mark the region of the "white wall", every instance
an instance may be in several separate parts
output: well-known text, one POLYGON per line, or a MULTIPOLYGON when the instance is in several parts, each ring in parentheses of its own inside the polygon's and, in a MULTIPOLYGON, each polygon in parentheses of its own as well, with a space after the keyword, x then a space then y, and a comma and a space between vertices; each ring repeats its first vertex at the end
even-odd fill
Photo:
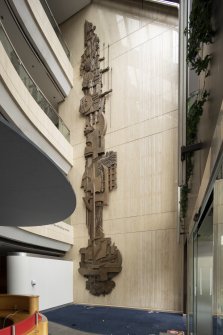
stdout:
POLYGON ((69 303, 73 302, 73 263, 69 261, 37 257, 31 257, 21 253, 20 254, 7 256, 7 286, 9 294, 40 295, 39 304, 40 311, 42 310, 69 303), (32 286, 32 280, 36 282, 36 285, 32 286))

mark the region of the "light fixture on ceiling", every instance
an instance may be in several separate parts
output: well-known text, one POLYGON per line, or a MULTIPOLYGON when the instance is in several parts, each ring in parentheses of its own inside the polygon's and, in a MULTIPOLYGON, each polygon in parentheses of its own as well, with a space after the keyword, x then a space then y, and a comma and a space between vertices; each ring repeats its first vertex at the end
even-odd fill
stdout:
POLYGON ((168 6, 177 7, 178 9, 179 5, 179 2, 175 1, 158 0, 143 0, 146 2, 152 2, 168 6))

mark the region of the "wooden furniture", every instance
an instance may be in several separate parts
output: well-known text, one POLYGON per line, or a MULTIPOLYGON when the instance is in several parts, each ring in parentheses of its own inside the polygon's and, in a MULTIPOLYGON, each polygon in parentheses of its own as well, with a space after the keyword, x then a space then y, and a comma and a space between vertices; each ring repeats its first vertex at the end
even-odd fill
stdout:
POLYGON ((7 327, 7 323, 5 323, 6 327, 1 329, 0 330, 0 335, 10 334, 21 335, 25 334, 27 335, 33 333, 34 329, 38 330, 40 335, 48 335, 48 321, 44 316, 39 313, 39 296, 14 295, 0 294, 0 318, 4 318, 5 320, 12 321, 13 325, 7 327))

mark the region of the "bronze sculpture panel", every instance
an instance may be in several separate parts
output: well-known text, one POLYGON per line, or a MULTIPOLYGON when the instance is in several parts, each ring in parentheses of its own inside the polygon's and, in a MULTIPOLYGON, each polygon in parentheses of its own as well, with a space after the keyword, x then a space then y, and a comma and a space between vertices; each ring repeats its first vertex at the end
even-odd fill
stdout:
POLYGON ((80 114, 85 117, 85 123, 84 134, 86 138, 86 144, 84 153, 86 165, 81 184, 85 194, 83 198, 86 209, 86 223, 88 230, 89 237, 88 246, 80 249, 81 259, 79 273, 87 278, 86 287, 93 295, 109 294, 115 286, 115 282, 112 280, 114 276, 121 272, 122 267, 122 258, 120 252, 116 246, 112 244, 111 239, 104 236, 103 229, 103 207, 108 205, 109 201, 109 192, 117 187, 116 177, 117 161, 117 153, 112 151, 105 153, 105 137, 106 131, 105 106, 106 97, 112 90, 102 92, 102 74, 109 71, 109 67, 100 70, 100 62, 105 59, 100 57, 100 42, 98 37, 95 32, 96 27, 91 22, 85 21, 84 42, 85 48, 84 53, 81 58, 80 75, 83 77, 82 88, 84 95, 80 102, 80 114))

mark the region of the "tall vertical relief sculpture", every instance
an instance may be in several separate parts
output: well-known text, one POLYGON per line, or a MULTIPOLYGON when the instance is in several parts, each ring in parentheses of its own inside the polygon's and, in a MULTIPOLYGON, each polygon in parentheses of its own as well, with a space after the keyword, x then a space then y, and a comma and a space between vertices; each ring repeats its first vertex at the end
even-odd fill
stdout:
POLYGON ((85 170, 82 179, 81 186, 85 192, 84 201, 86 209, 86 223, 89 235, 88 246, 80 249, 81 258, 79 272, 82 275, 87 278, 86 287, 92 295, 102 295, 109 294, 115 286, 115 282, 111 279, 121 271, 122 259, 120 252, 116 246, 112 243, 111 238, 105 237, 103 231, 103 207, 108 205, 109 196, 109 192, 117 187, 116 182, 117 153, 112 151, 105 153, 105 136, 106 132, 105 103, 106 97, 112 90, 102 92, 102 74, 110 69, 100 69, 100 62, 105 58, 100 58, 100 52, 99 39, 95 32, 96 27, 91 23, 86 20, 84 37, 85 49, 83 56, 82 54, 80 73, 83 78, 82 87, 84 95, 80 102, 80 112, 85 118, 85 123, 84 134, 86 138, 85 155, 85 170))

